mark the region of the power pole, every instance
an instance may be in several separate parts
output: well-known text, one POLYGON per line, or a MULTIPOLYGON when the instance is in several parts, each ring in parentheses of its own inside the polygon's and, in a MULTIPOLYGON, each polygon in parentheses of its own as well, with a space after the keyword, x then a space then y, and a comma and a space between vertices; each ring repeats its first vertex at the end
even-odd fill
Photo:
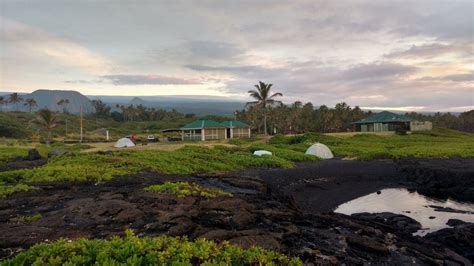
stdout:
POLYGON ((80 109, 80 143, 82 143, 83 139, 83 107, 81 104, 80 109))
POLYGON ((67 140, 68 130, 68 121, 66 118, 65 123, 65 142, 67 140))

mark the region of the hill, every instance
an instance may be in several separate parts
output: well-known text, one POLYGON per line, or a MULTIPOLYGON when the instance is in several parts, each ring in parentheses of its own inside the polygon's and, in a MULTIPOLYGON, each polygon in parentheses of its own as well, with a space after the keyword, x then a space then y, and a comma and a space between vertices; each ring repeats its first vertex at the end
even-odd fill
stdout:
MULTIPOLYGON (((90 113, 94 111, 89 98, 80 93, 76 91, 60 90, 50 90, 40 89, 42 90, 37 90, 29 94, 21 94, 21 97, 25 100, 31 98, 35 99, 37 103, 37 107, 33 108, 34 111, 39 109, 46 108, 55 111, 62 111, 65 109, 71 113, 79 113, 82 104, 84 113, 90 113), (63 106, 58 105, 58 101, 68 99, 69 103, 62 105, 63 106)), ((14 105, 6 105, 3 110, 7 111, 14 110, 14 105)), ((19 105, 19 111, 28 111, 28 108, 22 104, 19 105)))

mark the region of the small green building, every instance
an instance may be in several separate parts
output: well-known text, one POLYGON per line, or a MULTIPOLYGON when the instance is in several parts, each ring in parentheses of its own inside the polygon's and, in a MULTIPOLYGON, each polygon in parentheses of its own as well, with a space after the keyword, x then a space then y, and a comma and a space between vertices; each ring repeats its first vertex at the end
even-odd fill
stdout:
POLYGON ((227 127, 227 138, 231 139, 238 138, 250 138, 251 134, 251 130, 249 125, 240 121, 234 120, 229 120, 231 121, 227 121, 220 123, 227 127))
POLYGON ((414 119, 401 115, 386 111, 385 111, 372 115, 364 119, 362 119, 353 123, 355 127, 355 131, 364 132, 374 132, 395 131, 402 130, 407 131, 411 131, 411 123, 415 121, 414 119))
POLYGON ((202 140, 200 141, 211 140, 241 138, 250 137, 250 126, 242 122, 238 121, 227 121, 220 123, 216 121, 210 120, 196 120, 180 128, 182 135, 182 140, 202 140))

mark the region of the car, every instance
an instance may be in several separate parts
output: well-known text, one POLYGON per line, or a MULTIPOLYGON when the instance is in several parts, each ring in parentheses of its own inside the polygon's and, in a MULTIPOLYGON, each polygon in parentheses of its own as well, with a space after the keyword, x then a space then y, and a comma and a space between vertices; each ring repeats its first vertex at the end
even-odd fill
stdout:
POLYGON ((170 136, 167 138, 168 142, 171 142, 182 141, 182 138, 179 136, 170 136))
POLYGON ((159 142, 159 139, 153 135, 148 135, 147 137, 147 141, 150 142, 159 142))

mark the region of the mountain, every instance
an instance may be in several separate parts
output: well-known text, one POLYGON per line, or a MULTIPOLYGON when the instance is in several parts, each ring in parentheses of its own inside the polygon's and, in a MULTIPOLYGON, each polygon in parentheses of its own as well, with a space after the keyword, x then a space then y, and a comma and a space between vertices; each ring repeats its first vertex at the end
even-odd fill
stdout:
MULTIPOLYGON (((47 108, 53 111, 61 111, 65 108, 71 113, 79 113, 82 104, 84 113, 90 113, 94 111, 94 109, 91 103, 89 98, 76 91, 56 90, 48 90, 40 89, 42 90, 37 90, 29 94, 21 94, 21 97, 25 100, 31 98, 35 99, 37 103, 37 107, 32 110, 39 110, 37 109, 47 108), (60 106, 56 103, 63 99, 68 99, 70 102, 66 105, 60 106)), ((21 111, 27 111, 28 107, 24 106, 22 102, 19 106, 21 111)), ((9 105, 4 108, 4 110, 14 110, 14 105, 9 105)))
MULTIPOLYGON (((58 106, 56 103, 62 99, 69 99, 67 110, 72 113, 79 113, 81 104, 84 106, 84 113, 89 113, 95 111, 90 102, 92 100, 100 100, 112 107, 112 111, 119 111, 115 105, 142 105, 146 107, 151 108, 170 110, 174 109, 185 114, 208 115, 215 115, 232 116, 236 110, 242 110, 245 106, 245 102, 218 96, 161 96, 145 96, 141 97, 129 96, 110 96, 104 95, 98 96, 96 95, 86 96, 76 91, 56 90, 37 90, 29 94, 27 93, 19 93, 23 99, 34 98, 39 105, 32 110, 34 111, 46 107, 51 110, 58 111, 63 110, 63 106, 58 106)), ((16 108, 12 105, 6 105, 2 107, 4 111, 12 111, 16 108)), ((19 106, 21 111, 28 111, 28 108, 21 103, 19 106)), ((12 92, 0 92, 0 96, 8 97, 12 92)))
POLYGON ((136 106, 140 105, 147 106, 148 102, 138 97, 134 97, 131 101, 128 102, 128 105, 132 105, 136 106))
POLYGON ((126 106, 132 104, 136 106, 141 104, 146 107, 151 108, 170 110, 174 109, 185 114, 208 115, 217 115, 232 116, 236 110, 242 110, 245 106, 245 102, 230 100, 226 97, 212 96, 145 96, 146 101, 142 97, 124 96, 87 96, 91 99, 99 99, 113 108, 111 109, 118 111, 115 107, 117 104, 126 106))

